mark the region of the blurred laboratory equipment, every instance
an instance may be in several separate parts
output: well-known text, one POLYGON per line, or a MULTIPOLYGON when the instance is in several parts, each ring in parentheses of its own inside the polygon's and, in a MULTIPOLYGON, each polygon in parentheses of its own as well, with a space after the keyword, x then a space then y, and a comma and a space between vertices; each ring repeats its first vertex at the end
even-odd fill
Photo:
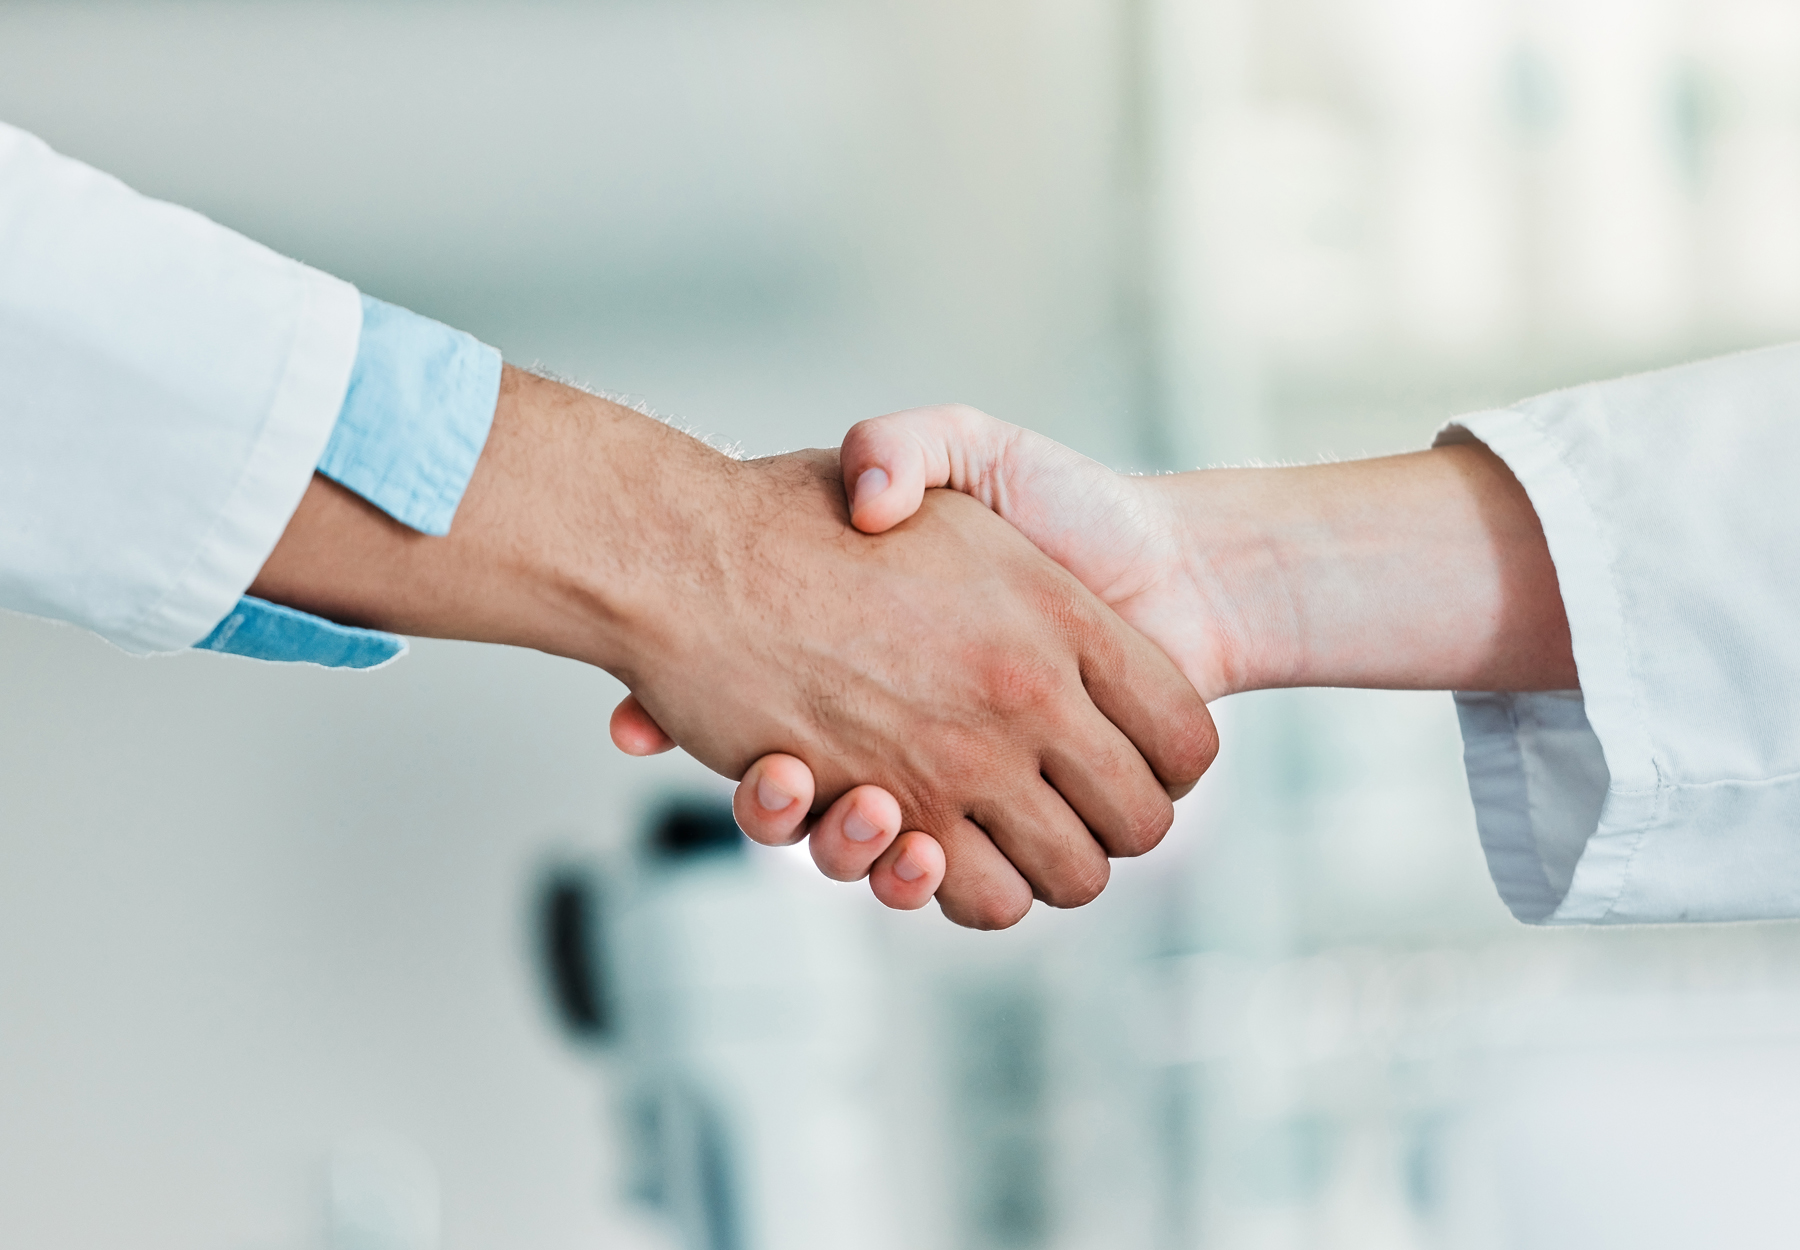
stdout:
POLYGON ((628 1153, 624 1186, 632 1199, 661 1213, 676 1227, 686 1250, 780 1250, 893 1244, 883 1219, 885 1163, 875 1082, 884 1048, 879 1009, 881 968, 866 924, 834 899, 754 860, 726 802, 692 799, 673 802, 654 817, 634 859, 614 873, 564 864, 546 877, 539 908, 545 972, 569 1035, 593 1050, 612 1076, 617 1127, 628 1153))

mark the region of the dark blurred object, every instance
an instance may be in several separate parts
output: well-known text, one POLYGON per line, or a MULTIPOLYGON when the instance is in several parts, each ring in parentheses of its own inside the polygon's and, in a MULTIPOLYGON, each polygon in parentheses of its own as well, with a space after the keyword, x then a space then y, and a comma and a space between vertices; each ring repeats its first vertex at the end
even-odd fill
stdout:
MULTIPOLYGON (((587 867, 568 865, 553 869, 543 881, 537 907, 540 957, 557 1017, 571 1036, 585 1043, 613 1042, 619 1029, 617 994, 611 970, 600 874, 587 867)), ((646 859, 667 867, 704 857, 741 855, 745 840, 726 804, 681 798, 670 803, 649 822, 645 844, 646 859)))
POLYGON ((660 819, 652 823, 647 848, 652 859, 678 861, 702 855, 743 853, 745 838, 736 823, 729 806, 721 803, 678 800, 669 805, 660 819))
POLYGON ((606 969, 606 941, 601 917, 599 892, 593 873, 570 867, 552 871, 543 885, 538 907, 540 952, 553 1004, 561 1023, 572 1036, 584 1042, 604 1043, 612 1040, 617 1031, 617 1014, 606 969))

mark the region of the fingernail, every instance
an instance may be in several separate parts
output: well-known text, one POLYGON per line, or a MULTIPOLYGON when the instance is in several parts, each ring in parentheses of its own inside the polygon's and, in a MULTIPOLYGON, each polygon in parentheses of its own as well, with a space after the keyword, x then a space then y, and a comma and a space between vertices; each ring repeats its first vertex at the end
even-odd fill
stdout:
POLYGON ((917 880, 923 876, 925 870, 914 862, 908 855, 903 854, 896 861, 894 867, 894 875, 904 882, 910 883, 917 880))
POLYGON ((877 498, 888 489, 890 482, 888 474, 880 467, 873 467, 864 471, 859 477, 855 486, 853 500, 853 510, 877 498))
POLYGON ((845 836, 852 841, 860 843, 874 839, 881 831, 879 827, 864 816, 857 810, 853 810, 846 816, 843 827, 845 836))
POLYGON ((783 810, 793 803, 796 796, 789 794, 776 785, 767 776, 758 780, 756 791, 758 802, 766 811, 775 812, 783 810))

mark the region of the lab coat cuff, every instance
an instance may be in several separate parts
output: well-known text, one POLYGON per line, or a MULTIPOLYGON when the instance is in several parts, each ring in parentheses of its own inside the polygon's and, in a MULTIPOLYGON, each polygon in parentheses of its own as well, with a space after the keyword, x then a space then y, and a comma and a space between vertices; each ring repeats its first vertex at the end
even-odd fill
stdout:
POLYGON ((360 334, 362 314, 357 291, 350 284, 308 267, 293 265, 301 304, 293 340, 258 436, 228 498, 185 573, 170 592, 123 631, 108 634, 119 644, 139 654, 187 649, 210 634, 232 610, 261 569, 297 509, 342 408, 360 334))
MULTIPOLYGON (((1553 429, 1535 404, 1466 417, 1440 431, 1436 445, 1479 440, 1501 458, 1523 486, 1543 528, 1570 626, 1580 691, 1526 694, 1460 692, 1456 698, 1479 834, 1496 887, 1515 917, 1529 923, 1598 923, 1608 920, 1626 887, 1632 858, 1654 813, 1658 789, 1649 736, 1628 661, 1623 617, 1610 539, 1553 429)), ((1560 403, 1597 402, 1572 392, 1551 398, 1560 403)))

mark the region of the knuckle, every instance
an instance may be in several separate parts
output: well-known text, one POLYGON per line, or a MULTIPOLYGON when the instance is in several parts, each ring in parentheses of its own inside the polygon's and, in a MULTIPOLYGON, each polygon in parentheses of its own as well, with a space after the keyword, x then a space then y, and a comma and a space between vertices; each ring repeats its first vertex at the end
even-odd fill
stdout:
POLYGON ((1167 788, 1149 764, 1131 748, 1121 746, 1107 754, 1101 775, 1108 798, 1104 828, 1094 827, 1094 836, 1115 857, 1135 857, 1153 849, 1173 826, 1174 806, 1167 788))
POLYGON ((1146 751, 1159 780, 1165 787, 1185 791, 1198 781, 1215 759, 1219 743, 1215 726, 1204 704, 1196 701, 1192 708, 1183 707, 1168 716, 1152 750, 1146 751))
POLYGON ((879 437, 886 427, 887 417, 877 417, 858 421, 847 431, 843 441, 843 447, 848 451, 864 449, 865 445, 879 437))
POLYGON ((1091 902, 1103 891, 1110 878, 1110 865, 1104 856, 1095 856, 1092 860, 1070 866, 1062 877, 1043 892, 1045 901, 1053 907, 1063 909, 1079 907, 1091 902))
POLYGON ((982 659, 978 675, 980 695, 986 709, 999 717, 1009 718, 1054 706, 1062 693, 1064 681, 1056 666, 1040 653, 1012 650, 994 651, 982 659))
POLYGON ((1134 806, 1127 814, 1114 851, 1117 856, 1130 858, 1143 855, 1156 847, 1172 827, 1174 816, 1174 805, 1165 792, 1155 790, 1134 806))
POLYGON ((1029 910, 1032 902, 1029 895, 1017 895, 1010 891, 994 889, 983 891, 964 908, 958 910, 963 914, 951 917, 965 927, 989 931, 1003 930, 1017 924, 1029 910))
POLYGON ((1210 714, 1202 704, 1178 723, 1170 737, 1171 749, 1168 767, 1175 773, 1168 780, 1181 785, 1191 785, 1205 773, 1216 757, 1219 744, 1216 728, 1210 714))
POLYGON ((1032 900, 1026 899, 1022 901, 996 903, 984 908, 981 928, 991 931, 997 931, 1010 928, 1019 923, 1029 911, 1032 900))
MULTIPOLYGON (((890 789, 900 807, 900 826, 902 830, 921 830, 942 843, 953 838, 955 826, 961 818, 966 805, 955 792, 945 775, 952 770, 946 765, 938 768, 938 779, 930 788, 896 785, 890 789)), ((944 735, 945 750, 939 758, 952 761, 980 761, 988 743, 984 737, 951 731, 944 735)))

